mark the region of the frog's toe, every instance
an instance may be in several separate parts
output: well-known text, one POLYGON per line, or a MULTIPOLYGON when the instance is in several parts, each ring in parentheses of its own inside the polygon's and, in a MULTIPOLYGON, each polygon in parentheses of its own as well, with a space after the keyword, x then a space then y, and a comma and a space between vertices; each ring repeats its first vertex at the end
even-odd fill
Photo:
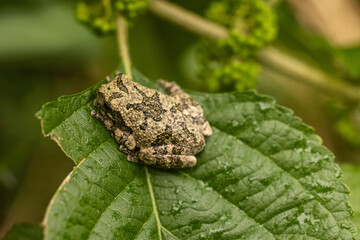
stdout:
POLYGON ((213 132, 211 127, 208 121, 206 121, 201 127, 202 134, 207 137, 207 136, 211 136, 213 132))
POLYGON ((102 115, 100 114, 94 110, 92 110, 90 114, 91 116, 97 119, 102 122, 104 122, 105 121, 102 115))
POLYGON ((136 142, 134 136, 132 135, 128 135, 130 136, 127 136, 125 144, 126 146, 129 150, 133 150, 136 146, 136 142))
POLYGON ((138 163, 140 162, 138 158, 134 155, 130 154, 128 154, 127 159, 127 161, 131 162, 138 163))
POLYGON ((162 79, 158 79, 157 82, 157 84, 165 88, 168 88, 170 85, 170 83, 162 79))
POLYGON ((120 151, 127 154, 131 154, 130 153, 129 149, 124 146, 125 145, 120 145, 119 148, 120 151))
POLYGON ((97 112, 94 110, 91 111, 91 116, 94 117, 96 116, 97 112))

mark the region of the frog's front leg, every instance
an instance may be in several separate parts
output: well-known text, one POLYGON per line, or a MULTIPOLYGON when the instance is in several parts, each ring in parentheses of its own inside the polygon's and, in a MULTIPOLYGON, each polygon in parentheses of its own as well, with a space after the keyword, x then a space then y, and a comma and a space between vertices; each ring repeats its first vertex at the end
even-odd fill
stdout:
POLYGON ((132 150, 136 147, 136 143, 135 139, 133 135, 127 132, 120 129, 119 127, 115 126, 113 120, 112 120, 108 117, 106 115, 102 115, 97 112, 94 110, 91 111, 91 116, 95 117, 97 119, 105 125, 105 126, 111 134, 116 140, 123 148, 120 147, 120 150, 126 153, 128 153, 129 152, 125 150, 132 150))
POLYGON ((127 132, 120 129, 121 128, 116 127, 114 131, 114 135, 116 140, 119 144, 124 144, 125 147, 129 150, 134 150, 135 146, 136 148, 136 143, 135 139, 133 135, 127 132))
POLYGON ((104 116, 100 114, 94 110, 91 111, 91 116, 95 118, 104 124, 107 129, 112 133, 113 133, 114 129, 114 124, 112 120, 105 115, 104 116))
POLYGON ((161 146, 150 147, 144 148, 139 151, 138 156, 139 159, 146 164, 151 165, 162 168, 180 168, 191 167, 196 165, 196 158, 191 155, 186 155, 191 153, 191 149, 179 146, 173 145, 165 145, 161 146))
POLYGON ((212 135, 212 130, 210 126, 200 105, 185 92, 183 91, 181 87, 174 82, 168 82, 161 79, 156 82, 160 85, 165 88, 166 91, 172 96, 176 103, 178 108, 181 110, 184 115, 188 117, 193 124, 197 125, 200 130, 204 136, 208 136, 212 135))

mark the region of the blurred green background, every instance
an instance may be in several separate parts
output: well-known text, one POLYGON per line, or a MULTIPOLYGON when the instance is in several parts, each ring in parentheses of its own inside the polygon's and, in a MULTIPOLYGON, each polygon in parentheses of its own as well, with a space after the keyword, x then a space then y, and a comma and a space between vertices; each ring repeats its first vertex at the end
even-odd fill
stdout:
MULTIPOLYGON (((33 116, 44 103, 56 99, 60 96, 79 92, 100 81, 119 64, 115 36, 98 37, 76 21, 73 15, 72 1, 58 0, 1 0, 0 5, 0 92, 1 106, 0 129, 1 135, 0 142, 0 237, 16 222, 41 222, 46 207, 51 197, 67 174, 71 171, 73 164, 51 140, 42 136, 39 120, 33 116)), ((195 77, 196 64, 194 49, 199 37, 147 13, 136 19, 130 30, 130 46, 133 65, 152 80, 160 78, 176 81, 183 87, 194 90, 205 91, 207 86, 195 77)), ((316 131, 323 139, 325 145, 335 153, 339 162, 360 163, 360 151, 339 135, 334 124, 336 111, 327 109, 330 101, 315 90, 300 83, 283 79, 272 78, 264 72, 259 76, 258 91, 275 97, 279 103, 291 108, 308 124, 315 127, 316 131)), ((280 28, 279 37, 274 44, 295 53, 300 53, 302 59, 331 73, 345 78, 353 84, 359 84, 358 72, 360 65, 353 62, 357 59, 360 63, 360 52, 358 46, 342 49, 332 47, 321 37, 304 33, 297 24, 290 9, 285 2, 277 7, 280 28), (341 60, 342 72, 337 69, 339 59, 341 60)), ((174 0, 174 2, 201 15, 209 2, 205 0, 174 0)))

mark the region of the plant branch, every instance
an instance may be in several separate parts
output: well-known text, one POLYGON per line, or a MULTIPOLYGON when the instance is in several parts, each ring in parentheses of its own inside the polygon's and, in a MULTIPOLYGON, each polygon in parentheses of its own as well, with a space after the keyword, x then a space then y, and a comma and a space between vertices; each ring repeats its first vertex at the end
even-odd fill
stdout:
POLYGON ((312 87, 325 94, 341 98, 346 101, 355 102, 360 101, 360 89, 357 87, 349 84, 339 79, 336 79, 330 76, 326 73, 303 62, 274 47, 268 47, 263 50, 258 54, 258 58, 260 62, 272 71, 274 71, 290 79, 296 80, 312 87))
POLYGON ((128 35, 128 28, 127 21, 124 17, 119 14, 116 19, 117 33, 118 48, 119 52, 119 56, 124 66, 125 72, 125 74, 129 76, 130 79, 134 79, 132 77, 131 64, 131 60, 129 52, 128 35))
POLYGON ((102 1, 105 11, 105 17, 108 19, 110 19, 112 12, 110 0, 104 0, 102 1))
POLYGON ((172 3, 160 0, 149 0, 149 10, 155 14, 176 24, 188 30, 204 37, 210 38, 214 40, 220 40, 228 37, 229 33, 227 29, 215 23, 211 22, 204 18, 196 14, 186 10, 172 3))
POLYGON ((267 3, 271 8, 274 8, 278 6, 283 0, 268 0, 267 3))
MULTIPOLYGON (((353 102, 360 102, 360 88, 352 85, 344 81, 329 76, 320 70, 309 65, 295 58, 283 51, 275 47, 271 47, 259 52, 258 57, 261 63, 291 78, 315 88, 328 95, 339 97, 346 101, 353 102)), ((149 0, 149 10, 160 17, 168 20, 196 34, 215 40, 219 40, 227 38, 229 35, 229 31, 222 26, 212 22, 181 7, 163 0, 149 0)))

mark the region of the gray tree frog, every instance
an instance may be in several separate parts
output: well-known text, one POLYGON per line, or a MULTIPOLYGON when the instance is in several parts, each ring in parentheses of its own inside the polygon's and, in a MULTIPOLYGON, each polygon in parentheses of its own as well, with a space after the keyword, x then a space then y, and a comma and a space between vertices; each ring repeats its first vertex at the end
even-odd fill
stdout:
POLYGON ((120 151, 128 154, 127 160, 132 162, 143 163, 161 168, 178 168, 191 167, 196 165, 196 160, 195 155, 204 149, 205 145, 205 137, 212 135, 212 130, 208 122, 200 105, 181 89, 176 83, 159 80, 158 84, 162 86, 170 95, 166 95, 156 90, 147 88, 133 81, 126 74, 117 74, 114 80, 107 78, 107 83, 100 86, 98 90, 94 105, 99 108, 100 112, 92 111, 91 115, 103 123, 120 145, 120 151))

